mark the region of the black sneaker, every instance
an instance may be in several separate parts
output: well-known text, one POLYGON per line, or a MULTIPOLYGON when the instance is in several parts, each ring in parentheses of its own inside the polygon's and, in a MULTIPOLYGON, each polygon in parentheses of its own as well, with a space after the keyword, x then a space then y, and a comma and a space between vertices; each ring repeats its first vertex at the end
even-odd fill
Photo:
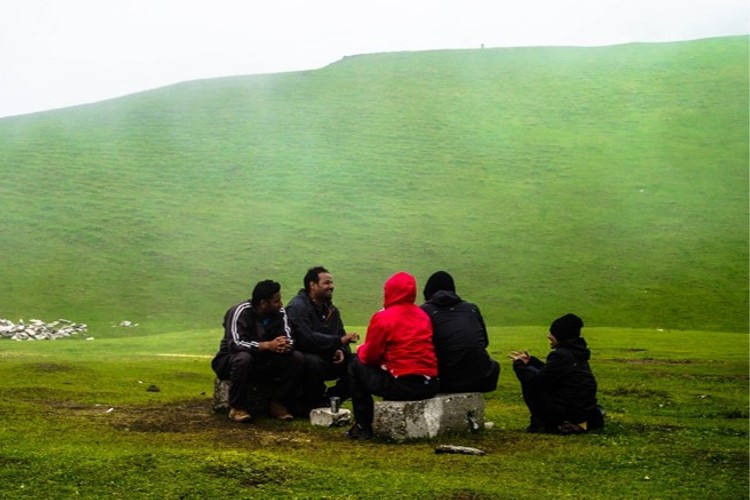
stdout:
POLYGON ((372 439, 374 436, 372 428, 370 425, 363 425, 356 422, 349 430, 345 432, 345 436, 350 439, 354 439, 367 440, 372 439))
POLYGON ((530 423, 525 432, 532 433, 546 433, 547 429, 545 424, 543 420, 537 417, 533 416, 530 419, 530 423))

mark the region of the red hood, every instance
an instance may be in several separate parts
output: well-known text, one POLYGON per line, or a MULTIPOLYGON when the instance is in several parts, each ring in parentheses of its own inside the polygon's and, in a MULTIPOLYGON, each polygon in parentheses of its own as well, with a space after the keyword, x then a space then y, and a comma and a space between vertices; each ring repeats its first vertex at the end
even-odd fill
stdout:
POLYGON ((384 287, 384 307, 389 307, 396 304, 414 304, 416 297, 416 281, 414 277, 408 273, 404 272, 398 272, 387 280, 384 287))

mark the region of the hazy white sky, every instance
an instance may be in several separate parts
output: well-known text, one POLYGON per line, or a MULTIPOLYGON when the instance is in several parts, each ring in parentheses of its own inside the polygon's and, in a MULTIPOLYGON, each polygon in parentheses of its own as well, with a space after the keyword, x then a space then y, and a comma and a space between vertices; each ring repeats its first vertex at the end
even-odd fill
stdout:
POLYGON ((749 33, 749 0, 382 0, 374 1, 340 0, 206 0, 1 0, 0 5, 0 117, 93 102, 184 81, 217 77, 321 68, 346 56, 365 53, 454 48, 569 45, 588 46, 637 42, 682 40, 749 33))

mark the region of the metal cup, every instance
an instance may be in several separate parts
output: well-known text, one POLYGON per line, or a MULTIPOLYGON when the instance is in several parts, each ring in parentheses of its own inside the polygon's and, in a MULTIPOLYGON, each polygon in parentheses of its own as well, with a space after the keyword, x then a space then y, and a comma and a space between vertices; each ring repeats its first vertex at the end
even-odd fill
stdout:
POLYGON ((330 397, 329 402, 330 400, 330 409, 332 413, 336 414, 339 412, 340 408, 341 401, 339 397, 330 397))

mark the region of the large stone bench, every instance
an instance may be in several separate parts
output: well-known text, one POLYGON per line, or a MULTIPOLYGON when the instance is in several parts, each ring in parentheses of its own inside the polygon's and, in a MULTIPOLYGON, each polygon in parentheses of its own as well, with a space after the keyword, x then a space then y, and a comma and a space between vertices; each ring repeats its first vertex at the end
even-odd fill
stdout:
POLYGON ((421 438, 429 438, 448 433, 472 431, 476 432, 484 429, 484 399, 482 393, 457 393, 455 394, 439 394, 433 398, 419 401, 379 401, 375 403, 373 427, 374 432, 377 436, 398 441, 421 438))
MULTIPOLYGON (((419 401, 375 401, 373 429, 377 436, 398 441, 422 438, 429 438, 448 433, 472 431, 481 431, 484 427, 484 399, 482 393, 458 393, 454 394, 439 394, 433 398, 419 401)), ((328 417, 329 409, 318 409, 311 412, 311 422, 315 425, 330 426, 348 424, 351 418, 349 410, 342 409, 340 414, 328 417), (313 412, 322 413, 314 418, 313 412)), ((229 409, 228 395, 231 384, 229 380, 214 379, 213 410, 219 413, 227 413, 229 409)), ((251 415, 267 414, 268 394, 263 387, 252 387, 249 397, 251 415)))

